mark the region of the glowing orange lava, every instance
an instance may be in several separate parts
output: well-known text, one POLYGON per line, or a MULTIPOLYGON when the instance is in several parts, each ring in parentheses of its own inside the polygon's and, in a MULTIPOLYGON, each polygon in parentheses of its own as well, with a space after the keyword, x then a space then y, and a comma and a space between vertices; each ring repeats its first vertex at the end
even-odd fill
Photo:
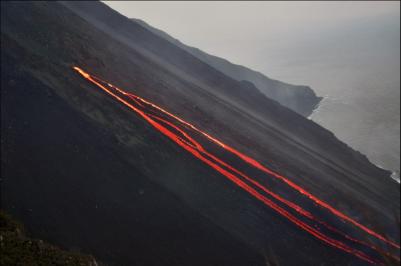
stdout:
MULTIPOLYGON (((142 98, 131 93, 128 93, 121 89, 96 77, 91 76, 107 84, 111 87, 115 89, 119 92, 130 97, 131 98, 136 99, 164 113, 192 129, 203 135, 223 148, 239 157, 244 161, 256 168, 266 173, 279 179, 303 195, 307 197, 313 201, 317 204, 328 210, 337 216, 344 220, 349 222, 359 228, 371 235, 379 239, 396 248, 400 249, 400 245, 392 241, 387 239, 383 236, 377 233, 356 221, 317 197, 308 192, 304 189, 287 178, 264 166, 260 163, 254 159, 240 152, 235 149, 204 132, 199 129, 193 125, 178 117, 158 106, 142 98)), ((89 75, 78 68, 75 70, 82 71, 85 75, 89 75)))
MULTIPOLYGON (((320 224, 344 238, 370 248, 374 250, 379 251, 378 247, 366 243, 350 236, 322 221, 300 206, 278 195, 247 175, 216 156, 209 152, 187 132, 174 123, 154 114, 150 114, 145 110, 148 106, 164 114, 192 130, 197 132, 222 148, 240 158, 250 165, 274 177, 279 179, 289 186, 341 219, 347 221, 371 235, 399 249, 399 245, 385 238, 379 234, 357 222, 311 194, 285 177, 269 169, 258 162, 202 131, 193 125, 178 117, 158 106, 140 97, 116 87, 109 83, 87 73, 78 67, 74 67, 75 70, 88 80, 114 98, 119 101, 138 114, 160 132, 167 137, 197 158, 224 176, 275 211, 315 237, 330 245, 371 263, 379 263, 379 262, 360 251, 351 247, 340 241, 324 234, 307 223, 302 221, 292 214, 272 201, 255 189, 259 189, 276 200, 295 211, 300 215, 320 224), (177 135, 166 127, 168 127, 177 132, 177 135), (107 84, 108 88, 101 83, 107 84), (132 102, 127 99, 123 97, 129 98, 132 102)), ((387 253, 387 255, 399 260, 397 256, 387 253)))

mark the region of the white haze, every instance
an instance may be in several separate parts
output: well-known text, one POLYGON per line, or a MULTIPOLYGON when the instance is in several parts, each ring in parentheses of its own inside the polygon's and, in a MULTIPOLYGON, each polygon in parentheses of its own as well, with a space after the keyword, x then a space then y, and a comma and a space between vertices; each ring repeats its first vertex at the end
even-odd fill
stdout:
POLYGON ((400 2, 332 2, 178 2, 138 1, 134 2, 114 1, 105 3, 128 17, 142 19, 157 28, 163 30, 187 44, 259 71, 272 78, 296 84, 310 85, 318 95, 327 97, 312 115, 312 119, 335 133, 337 137, 368 156, 375 163, 385 168, 399 172, 400 162, 400 2))

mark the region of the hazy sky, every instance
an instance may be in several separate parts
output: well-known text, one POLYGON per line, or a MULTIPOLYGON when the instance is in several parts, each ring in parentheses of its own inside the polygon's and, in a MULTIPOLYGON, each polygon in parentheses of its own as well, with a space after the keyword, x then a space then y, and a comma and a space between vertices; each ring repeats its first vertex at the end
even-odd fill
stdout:
POLYGON ((127 17, 142 19, 153 26, 163 30, 187 44, 197 47, 209 53, 218 55, 240 64, 243 64, 264 72, 270 70, 261 60, 260 55, 264 56, 263 60, 267 60, 270 53, 283 43, 296 40, 298 36, 314 38, 320 38, 315 33, 325 29, 329 30, 336 25, 388 15, 399 15, 399 2, 384 2, 362 1, 352 2, 345 1, 339 2, 316 2, 284 1, 280 2, 242 1, 186 1, 112 1, 104 2, 127 17))

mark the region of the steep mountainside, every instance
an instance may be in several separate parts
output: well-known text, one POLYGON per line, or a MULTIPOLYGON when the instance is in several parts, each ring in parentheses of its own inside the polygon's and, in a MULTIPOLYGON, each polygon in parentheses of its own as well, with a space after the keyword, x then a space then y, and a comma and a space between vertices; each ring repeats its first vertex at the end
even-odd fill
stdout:
POLYGON ((317 97, 312 89, 306 86, 298 86, 289 84, 276 80, 267 77, 261 73, 240 65, 234 64, 222 58, 208 54, 197 48, 186 45, 163 31, 155 28, 140 19, 131 19, 134 21, 148 29, 154 33, 190 53, 199 59, 225 74, 230 77, 239 81, 247 81, 251 82, 263 93, 268 97, 277 101, 292 110, 297 112, 307 118, 317 106, 322 99, 321 97, 317 97))
MULTIPOLYGON (((72 69, 75 65, 107 81, 101 86, 111 88, 108 82, 161 106, 230 146, 285 176, 347 215, 395 241, 399 240, 393 220, 394 215, 399 215, 399 188, 389 177, 389 173, 373 165, 363 156, 335 138, 333 134, 309 120, 266 97, 249 82, 239 82, 223 74, 184 50, 116 12, 100 2, 1 2, 1 64, 2 68, 1 103, 2 203, 4 208, 23 222, 33 236, 50 241, 68 249, 79 249, 111 265, 264 265, 273 258, 281 265, 316 265, 324 262, 328 265, 367 265, 365 261, 344 250, 337 249, 299 227, 212 168, 189 153, 138 115, 72 69)), ((244 161, 191 131, 194 137, 212 153, 244 171, 289 201, 294 200, 326 221, 356 237, 370 241, 370 237, 318 207, 302 194, 296 193, 282 182, 251 167, 244 161)), ((167 120, 153 109, 151 114, 167 120)), ((137 108, 145 108, 145 103, 138 103, 137 108)), ((294 209, 290 215, 298 215, 294 209)))

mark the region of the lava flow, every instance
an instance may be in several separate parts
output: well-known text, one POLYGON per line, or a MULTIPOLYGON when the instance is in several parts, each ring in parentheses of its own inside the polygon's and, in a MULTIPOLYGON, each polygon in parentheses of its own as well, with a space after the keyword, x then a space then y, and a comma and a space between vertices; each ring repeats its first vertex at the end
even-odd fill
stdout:
MULTIPOLYGON (((283 198, 259 183, 255 180, 216 156, 209 152, 186 131, 178 126, 153 112, 151 114, 146 108, 150 107, 152 112, 156 110, 162 114, 166 115, 188 128, 200 134, 205 137, 210 141, 218 145, 230 153, 240 158, 250 165, 282 181, 286 184, 311 200, 321 207, 328 210, 337 217, 348 222, 361 229, 365 232, 399 249, 399 245, 385 238, 379 234, 357 222, 311 194, 291 181, 287 178, 269 169, 253 159, 243 154, 231 147, 225 144, 182 119, 170 113, 158 106, 135 95, 118 88, 109 83, 87 73, 78 67, 73 68, 85 78, 122 103, 138 114, 160 132, 178 145, 209 166, 230 180, 235 184, 296 225, 320 240, 330 245, 353 255, 370 263, 379 263, 377 260, 367 255, 363 252, 348 245, 344 242, 349 241, 371 249, 376 251, 380 251, 380 249, 348 235, 320 220, 314 216, 308 211, 296 204, 283 198), (318 223, 330 231, 335 233, 342 241, 329 236, 323 233, 304 221, 295 216, 305 217, 314 223, 318 223), (295 211, 295 215, 279 205, 279 203, 295 211), (270 200, 267 196, 272 197, 270 200), (107 84, 108 88, 103 84, 107 84), (262 194, 266 192, 266 196, 262 194), (273 200, 277 200, 276 204, 273 200)), ((387 253, 387 255, 399 260, 398 257, 387 253)))

